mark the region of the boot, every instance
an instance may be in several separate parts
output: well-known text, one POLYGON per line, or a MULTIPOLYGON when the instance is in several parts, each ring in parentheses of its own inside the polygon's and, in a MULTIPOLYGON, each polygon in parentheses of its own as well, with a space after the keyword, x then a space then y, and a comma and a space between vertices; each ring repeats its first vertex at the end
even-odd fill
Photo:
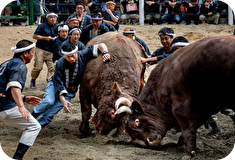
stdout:
POLYGON ((210 127, 209 123, 206 123, 205 121, 204 126, 206 129, 210 129, 210 127))
POLYGON ((33 89, 36 88, 36 79, 31 79, 30 89, 31 88, 33 89))
POLYGON ((22 160, 23 157, 27 151, 29 147, 30 146, 24 145, 26 144, 19 143, 16 151, 13 157, 13 159, 20 160, 22 160))
POLYGON ((213 135, 221 131, 220 130, 220 129, 217 124, 215 120, 214 122, 210 123, 210 125, 212 129, 212 131, 207 135, 213 135))
POLYGON ((36 120, 40 114, 39 113, 35 113, 34 110, 31 114, 36 120))

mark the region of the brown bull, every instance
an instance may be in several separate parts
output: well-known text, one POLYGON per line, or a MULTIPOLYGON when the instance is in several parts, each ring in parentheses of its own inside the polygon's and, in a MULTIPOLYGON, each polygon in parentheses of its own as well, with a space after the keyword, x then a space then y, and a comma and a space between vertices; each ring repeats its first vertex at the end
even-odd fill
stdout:
POLYGON ((145 141, 146 145, 153 146, 158 146, 168 130, 172 128, 176 128, 182 132, 178 142, 180 144, 186 143, 186 153, 193 155, 195 154, 196 146, 196 130, 213 114, 215 114, 223 108, 235 108, 235 103, 234 99, 235 95, 235 36, 223 36, 221 37, 213 37, 204 39, 196 42, 188 46, 178 50, 157 65, 153 70, 146 84, 141 93, 136 100, 132 102, 130 114, 126 117, 125 124, 125 129, 132 139, 139 139, 145 141))
MULTIPOLYGON (((102 134, 107 134, 113 129, 122 125, 122 118, 126 115, 125 113, 116 115, 118 113, 123 109, 122 105, 131 105, 126 103, 127 99, 129 103, 133 101, 133 97, 136 97, 140 92, 143 87, 145 66, 140 62, 140 56, 146 57, 146 56, 135 41, 129 38, 113 32, 109 32, 93 39, 86 45, 88 46, 94 44, 100 43, 104 43, 108 46, 108 50, 111 57, 109 62, 102 63, 101 56, 96 58, 89 61, 84 72, 83 80, 80 87, 80 94, 82 117, 82 121, 79 128, 80 132, 84 134, 88 134, 90 130, 88 121, 91 115, 92 110, 90 105, 93 104, 97 111, 90 123, 96 124, 96 130, 102 134), (123 99, 119 99, 119 97, 126 97, 123 99)), ((118 135, 119 130, 115 133, 118 135)))

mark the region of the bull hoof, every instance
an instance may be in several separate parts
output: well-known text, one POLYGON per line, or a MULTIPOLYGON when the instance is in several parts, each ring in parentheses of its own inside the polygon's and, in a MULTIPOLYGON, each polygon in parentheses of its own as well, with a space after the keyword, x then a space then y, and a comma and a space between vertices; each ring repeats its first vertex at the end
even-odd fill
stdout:
POLYGON ((92 131, 89 127, 89 123, 87 122, 81 122, 81 124, 79 126, 79 130, 81 134, 85 136, 85 135, 89 135, 91 132, 92 131))

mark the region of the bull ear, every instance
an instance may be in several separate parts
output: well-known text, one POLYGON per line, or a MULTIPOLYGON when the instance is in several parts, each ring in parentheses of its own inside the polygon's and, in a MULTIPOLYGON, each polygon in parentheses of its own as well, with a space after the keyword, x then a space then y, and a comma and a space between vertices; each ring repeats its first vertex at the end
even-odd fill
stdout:
POLYGON ((111 94, 115 97, 115 96, 118 97, 121 93, 122 92, 120 88, 119 87, 117 82, 116 81, 113 85, 111 90, 111 94))
POLYGON ((141 105, 139 101, 135 100, 132 102, 131 109, 135 115, 136 114, 139 115, 139 114, 143 114, 143 110, 141 105))

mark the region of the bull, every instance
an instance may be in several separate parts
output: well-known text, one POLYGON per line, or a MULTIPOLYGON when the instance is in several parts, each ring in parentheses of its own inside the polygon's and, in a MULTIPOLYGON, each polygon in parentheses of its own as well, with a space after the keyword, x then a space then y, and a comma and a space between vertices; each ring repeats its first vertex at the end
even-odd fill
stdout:
POLYGON ((86 135, 90 133, 89 120, 92 112, 91 103, 97 110, 95 114, 90 123, 95 124, 97 131, 102 134, 106 135, 115 128, 118 128, 114 135, 117 136, 122 133, 122 119, 127 114, 123 113, 118 114, 116 113, 122 112, 123 106, 127 106, 131 104, 126 104, 128 99, 128 102, 132 102, 134 98, 139 94, 143 87, 144 81, 144 77, 145 65, 141 64, 140 56, 144 57, 148 56, 141 50, 141 47, 133 40, 129 38, 114 32, 109 32, 99 36, 91 40, 87 45, 88 46, 92 44, 105 43, 108 47, 109 53, 111 57, 109 62, 103 63, 101 59, 101 56, 96 58, 89 61, 84 72, 83 80, 80 86, 80 98, 82 117, 82 121, 80 124, 79 129, 82 134, 86 135), (123 96, 125 98, 118 99, 123 96))
POLYGON ((178 144, 186 144, 186 148, 185 151, 188 156, 193 156, 196 152, 196 131, 211 115, 217 113, 224 108, 230 108, 234 109, 235 103, 234 99, 235 93, 235 36, 221 36, 219 37, 212 37, 203 39, 183 48, 178 50, 168 57, 160 62, 152 71, 148 79, 146 84, 137 99, 132 102, 130 106, 126 106, 132 110, 125 110, 130 112, 126 118, 124 123, 126 131, 131 137, 132 140, 137 139, 142 140, 149 146, 156 146, 160 145, 161 141, 166 134, 167 130, 174 128, 181 132, 181 136, 179 137, 178 144))

